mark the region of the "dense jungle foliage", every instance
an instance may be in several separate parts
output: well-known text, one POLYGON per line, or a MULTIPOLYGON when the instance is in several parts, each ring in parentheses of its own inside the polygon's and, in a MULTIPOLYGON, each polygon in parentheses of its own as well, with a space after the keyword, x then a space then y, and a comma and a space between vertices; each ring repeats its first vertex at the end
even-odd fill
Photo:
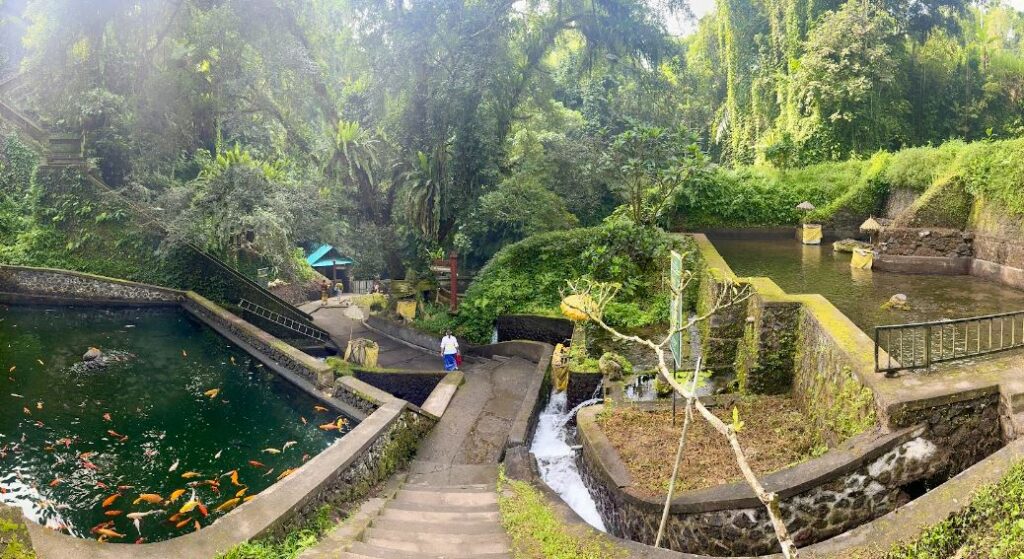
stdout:
MULTIPOLYGON (((21 74, 7 101, 51 131, 84 134, 88 158, 107 183, 162 218, 172 230, 161 245, 192 242, 243 268, 270 264, 297 274, 294 247, 330 242, 358 261, 357 275, 403 277, 441 251, 456 250, 476 269, 503 247, 530 235, 624 219, 665 228, 789 224, 800 220, 795 204, 808 199, 826 215, 837 206, 874 203, 880 169, 890 167, 883 151, 922 154, 951 138, 988 141, 1024 135, 1024 14, 1000 3, 891 0, 722 0, 683 37, 669 33, 667 18, 689 12, 683 0, 474 1, 386 2, 375 0, 99 0, 0 0, 0 77, 21 74)), ((32 149, 5 148, 0 169, 5 188, 0 203, 0 254, 32 255, 32 240, 49 226, 31 207, 30 175, 23 171, 32 149)), ((941 167, 923 159, 900 172, 917 173, 941 167)))

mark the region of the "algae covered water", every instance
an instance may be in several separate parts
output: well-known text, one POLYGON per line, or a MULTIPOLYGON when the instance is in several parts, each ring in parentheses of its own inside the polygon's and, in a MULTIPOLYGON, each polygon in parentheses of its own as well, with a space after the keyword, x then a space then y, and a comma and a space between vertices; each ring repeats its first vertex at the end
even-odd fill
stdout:
POLYGON ((79 537, 103 538, 113 542, 159 541, 201 528, 276 482, 350 430, 353 422, 323 407, 179 308, 114 309, 13 306, 0 308, 0 502, 18 507, 34 521, 79 537), (93 346, 115 357, 102 368, 83 367, 82 355, 93 346))

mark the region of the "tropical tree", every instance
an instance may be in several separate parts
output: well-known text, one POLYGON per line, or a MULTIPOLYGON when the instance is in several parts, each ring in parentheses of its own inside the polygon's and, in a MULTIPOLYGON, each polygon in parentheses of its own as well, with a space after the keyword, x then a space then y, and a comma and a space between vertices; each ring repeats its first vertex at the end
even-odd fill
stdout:
POLYGON ((607 165, 624 205, 617 211, 640 226, 652 226, 665 216, 665 212, 672 204, 678 192, 706 163, 704 155, 691 135, 684 132, 649 126, 637 126, 616 136, 612 142, 607 157, 607 165))

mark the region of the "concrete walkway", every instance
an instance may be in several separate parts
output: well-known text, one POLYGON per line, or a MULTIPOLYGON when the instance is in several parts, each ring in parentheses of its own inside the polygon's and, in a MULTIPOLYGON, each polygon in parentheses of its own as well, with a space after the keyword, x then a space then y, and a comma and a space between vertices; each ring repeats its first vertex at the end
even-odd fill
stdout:
MULTIPOLYGON (((402 478, 396 478, 381 497, 368 501, 360 510, 319 544, 301 555, 302 559, 342 558, 347 559, 383 558, 394 559, 502 559, 511 557, 508 538, 501 525, 497 502, 496 484, 499 462, 511 427, 536 368, 534 363, 518 358, 469 359, 464 364, 465 380, 439 422, 420 445, 416 459, 402 478)), ((366 328, 343 309, 326 308, 313 313, 314 321, 329 332, 343 348, 350 335, 372 339, 381 345, 381 367, 391 367, 439 369, 440 357, 398 342, 366 328)))
POLYGON ((379 334, 367 328, 362 322, 362 312, 357 306, 340 307, 337 298, 331 298, 329 306, 323 307, 318 301, 305 304, 299 307, 303 311, 312 314, 315 324, 329 333, 332 339, 343 352, 349 340, 357 338, 366 338, 374 340, 380 347, 378 363, 381 368, 432 371, 443 370, 443 362, 438 350, 438 354, 432 354, 379 334))

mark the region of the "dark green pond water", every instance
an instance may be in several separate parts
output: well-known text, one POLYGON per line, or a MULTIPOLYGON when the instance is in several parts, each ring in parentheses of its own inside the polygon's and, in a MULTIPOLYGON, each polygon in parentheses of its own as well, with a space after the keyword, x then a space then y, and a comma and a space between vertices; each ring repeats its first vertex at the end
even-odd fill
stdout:
POLYGON ((817 293, 823 295, 867 333, 873 335, 873 326, 967 317, 1009 311, 1024 310, 1024 292, 969 276, 914 275, 850 269, 850 254, 834 253, 830 243, 819 246, 805 246, 794 240, 728 240, 711 238, 712 242, 738 276, 768 276, 789 293, 817 293), (880 308, 893 294, 907 294, 911 307, 910 311, 888 310, 880 308))
POLYGON ((153 541, 171 538, 209 524, 227 512, 214 511, 246 487, 243 497, 255 495, 275 483, 282 472, 298 467, 352 429, 351 420, 341 432, 320 430, 318 426, 339 418, 338 413, 314 410, 316 402, 180 309, 79 309, 11 306, 0 310, 0 501, 17 506, 37 522, 79 537, 99 537, 91 530, 105 521, 120 537, 111 537, 116 542, 153 541), (82 371, 75 365, 90 346, 131 353, 134 357, 98 371, 82 371), (193 495, 207 511, 205 516, 200 506, 169 521, 193 495), (143 493, 159 494, 164 503, 133 502, 143 493), (162 510, 137 520, 127 514, 162 510), (166 503, 173 491, 186 491, 172 503, 166 503), (117 492, 121 494, 106 508, 102 503, 117 492), (230 478, 236 469, 238 486, 230 478), (206 391, 220 389, 213 398, 206 391))

